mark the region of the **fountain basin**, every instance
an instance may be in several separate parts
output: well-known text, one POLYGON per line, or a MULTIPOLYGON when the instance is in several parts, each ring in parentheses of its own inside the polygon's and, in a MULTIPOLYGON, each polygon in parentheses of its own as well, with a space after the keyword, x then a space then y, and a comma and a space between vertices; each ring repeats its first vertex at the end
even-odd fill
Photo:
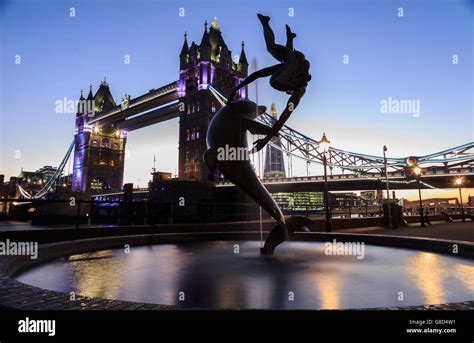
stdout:
POLYGON ((17 275, 15 280, 42 288, 65 293, 73 292, 84 296, 137 302, 211 308, 302 309, 340 309, 398 307, 468 301, 474 298, 474 264, 472 260, 432 252, 401 248, 375 246, 366 244, 364 257, 326 255, 324 242, 286 242, 278 247, 274 256, 260 257, 259 252, 260 242, 249 240, 236 240, 229 236, 227 241, 182 242, 135 246, 131 243, 130 254, 124 248, 106 249, 73 254, 38 265, 17 275))

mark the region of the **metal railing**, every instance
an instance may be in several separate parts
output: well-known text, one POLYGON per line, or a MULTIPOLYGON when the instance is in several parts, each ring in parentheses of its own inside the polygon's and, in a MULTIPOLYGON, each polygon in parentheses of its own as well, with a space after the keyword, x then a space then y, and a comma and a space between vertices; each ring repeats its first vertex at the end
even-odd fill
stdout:
MULTIPOLYGON (((196 202, 187 202, 185 206, 180 206, 178 202, 166 202, 149 200, 135 201, 111 200, 89 200, 68 198, 47 200, 35 199, 0 199, 0 214, 3 219, 18 220, 31 220, 33 224, 70 224, 78 228, 84 225, 105 225, 121 226, 140 225, 217 223, 221 222, 258 221, 260 217, 259 206, 255 203, 196 202)), ((334 204, 329 207, 333 219, 364 218, 384 217, 382 206, 365 204, 346 204, 334 204)), ((306 216, 316 220, 324 218, 324 205, 314 205, 292 209, 283 209, 283 213, 288 216, 293 215, 306 216)), ((460 213, 460 209, 453 206, 439 207, 437 211, 429 208, 424 208, 425 214, 432 215, 444 214, 453 215, 460 213)), ((416 208, 402 210, 405 216, 417 216, 420 210, 416 208)), ((474 213, 474 206, 465 206, 466 217, 474 213)), ((264 210, 262 220, 272 219, 264 210)))

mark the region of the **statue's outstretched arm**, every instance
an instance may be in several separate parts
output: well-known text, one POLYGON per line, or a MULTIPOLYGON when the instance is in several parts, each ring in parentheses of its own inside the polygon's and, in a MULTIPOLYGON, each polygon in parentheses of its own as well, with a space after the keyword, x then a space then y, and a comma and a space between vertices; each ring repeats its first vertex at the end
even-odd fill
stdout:
POLYGON ((272 127, 273 134, 276 134, 283 126, 299 103, 301 99, 305 93, 306 89, 305 88, 301 88, 297 90, 290 96, 290 97, 284 110, 280 116, 278 120, 272 127))
POLYGON ((264 135, 268 135, 272 133, 272 127, 266 125, 249 119, 243 119, 243 122, 246 128, 249 132, 253 134, 264 135))
POLYGON ((273 66, 261 69, 261 70, 256 71, 250 75, 244 80, 232 91, 227 100, 227 103, 230 103, 235 96, 238 90, 254 81, 259 78, 271 76, 275 72, 282 66, 282 64, 278 64, 273 66))
POLYGON ((280 130, 291 115, 294 110, 298 105, 301 99, 305 93, 306 89, 303 87, 293 92, 293 93, 290 97, 284 110, 277 121, 272 127, 270 133, 264 138, 255 141, 255 146, 252 152, 256 152, 260 150, 269 142, 272 137, 277 135, 280 130))

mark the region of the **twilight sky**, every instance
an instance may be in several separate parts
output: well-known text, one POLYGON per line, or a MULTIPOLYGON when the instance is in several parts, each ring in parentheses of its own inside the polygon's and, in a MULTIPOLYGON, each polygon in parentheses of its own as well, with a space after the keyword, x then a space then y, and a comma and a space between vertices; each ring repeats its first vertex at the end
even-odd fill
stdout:
MULTIPOLYGON (((298 35, 294 42, 295 48, 302 51, 311 63, 312 78, 301 104, 286 124, 318 140, 324 130, 334 146, 351 151, 380 155, 384 143, 388 146, 390 156, 424 155, 474 140, 473 103, 473 0, 391 1, 387 0, 259 1, 170 1, 158 0, 124 1, 94 0, 59 1, 18 1, 0 0, 1 67, 0 112, 0 173, 9 177, 19 174, 21 168, 34 171, 44 165, 58 165, 74 135, 74 114, 55 113, 55 101, 65 98, 78 99, 81 88, 87 93, 91 82, 95 91, 105 76, 117 101, 127 92, 132 98, 178 79, 179 55, 184 31, 189 32, 188 41, 201 42, 204 20, 211 21, 216 17, 228 47, 238 56, 241 40, 245 40, 247 59, 257 58, 259 68, 276 63, 266 51, 260 25, 255 13, 260 12, 270 16, 279 43, 285 43, 284 25, 289 24, 298 35), (420 101, 420 115, 380 113, 380 102, 389 98, 420 101), (130 55, 130 64, 124 64, 124 55, 130 55), (453 65, 453 55, 457 55, 459 63, 453 65), (344 55, 348 55, 349 63, 343 64, 344 55), (399 7, 403 8, 403 17, 398 16, 399 7), (184 16, 180 17, 179 7, 184 8, 184 16), (76 16, 70 17, 72 7, 76 16)), ((156 154, 158 169, 173 172, 177 169, 178 119, 128 134, 127 144, 130 154, 125 163, 125 181, 145 186, 156 154)), ((259 102, 269 106, 274 100, 281 112, 288 97, 272 89, 265 78, 259 82, 259 102)), ((304 175, 306 171, 304 163, 294 162, 293 175, 304 175)), ((311 173, 320 174, 320 167, 314 166, 311 173)), ((255 90, 250 86, 250 97, 254 98, 255 90)))

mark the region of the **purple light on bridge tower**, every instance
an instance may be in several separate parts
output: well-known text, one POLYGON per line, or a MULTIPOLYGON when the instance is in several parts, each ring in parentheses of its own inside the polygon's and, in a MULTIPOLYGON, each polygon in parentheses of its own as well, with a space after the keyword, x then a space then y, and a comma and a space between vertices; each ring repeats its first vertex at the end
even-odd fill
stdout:
POLYGON ((215 67, 212 63, 210 66, 210 83, 212 84, 214 81, 215 71, 215 67))
POLYGON ((201 74, 200 81, 198 86, 198 90, 208 89, 209 83, 210 83, 209 76, 209 70, 210 62, 206 61, 201 61, 198 65, 201 74))
POLYGON ((186 70, 181 70, 180 73, 180 77, 178 83, 178 96, 180 97, 184 97, 186 94, 186 70))
MULTIPOLYGON (((240 100, 241 99, 247 99, 247 87, 242 87, 239 91, 240 100)), ((243 78, 239 78, 238 80, 238 84, 239 84, 244 80, 243 78)))

